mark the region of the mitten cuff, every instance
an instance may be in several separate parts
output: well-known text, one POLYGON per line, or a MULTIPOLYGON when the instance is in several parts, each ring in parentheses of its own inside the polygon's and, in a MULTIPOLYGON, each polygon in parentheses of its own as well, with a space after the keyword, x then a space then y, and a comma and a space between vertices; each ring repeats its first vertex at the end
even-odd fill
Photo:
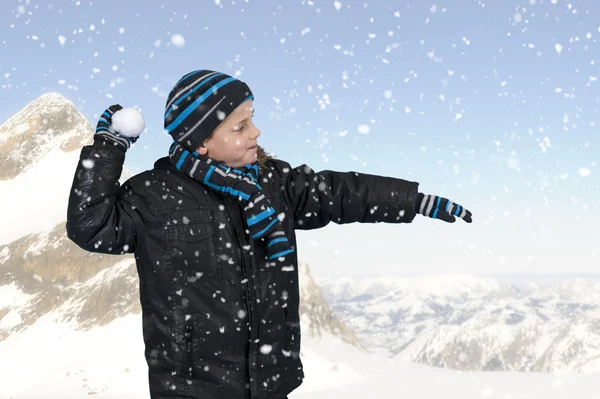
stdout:
POLYGON ((125 144, 123 144, 120 140, 118 141, 107 135, 95 134, 94 137, 94 141, 92 145, 94 148, 101 149, 115 149, 119 151, 126 152, 128 148, 125 144))
POLYGON ((424 198, 424 194, 423 193, 419 193, 418 192, 417 197, 415 204, 415 212, 418 214, 422 213, 420 211, 420 209, 421 205, 424 198))

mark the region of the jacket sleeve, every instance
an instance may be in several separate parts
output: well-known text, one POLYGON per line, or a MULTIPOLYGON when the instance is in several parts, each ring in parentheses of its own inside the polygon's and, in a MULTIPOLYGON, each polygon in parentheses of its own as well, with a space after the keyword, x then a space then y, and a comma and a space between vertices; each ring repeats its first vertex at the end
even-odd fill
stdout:
POLYGON ((120 187, 119 181, 125 157, 125 151, 95 141, 93 145, 83 147, 80 154, 80 158, 76 169, 68 203, 66 229, 68 238, 86 251, 109 254, 115 254, 133 253, 138 246, 140 234, 143 234, 144 222, 139 199, 127 188, 127 183, 120 187))
POLYGON ((411 223, 416 214, 415 207, 419 183, 396 178, 365 174, 354 172, 339 172, 328 170, 315 172, 305 164, 295 168, 287 168, 287 176, 284 180, 284 192, 292 209, 296 229, 306 230, 324 227, 331 221, 340 224, 357 222, 364 223, 411 223))

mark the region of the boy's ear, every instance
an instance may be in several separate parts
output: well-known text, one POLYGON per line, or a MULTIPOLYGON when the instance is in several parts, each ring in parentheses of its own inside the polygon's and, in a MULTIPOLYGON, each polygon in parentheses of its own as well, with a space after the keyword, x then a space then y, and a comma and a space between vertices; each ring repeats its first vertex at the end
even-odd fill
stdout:
POLYGON ((196 149, 196 152, 202 155, 206 155, 208 150, 206 145, 206 141, 196 149))

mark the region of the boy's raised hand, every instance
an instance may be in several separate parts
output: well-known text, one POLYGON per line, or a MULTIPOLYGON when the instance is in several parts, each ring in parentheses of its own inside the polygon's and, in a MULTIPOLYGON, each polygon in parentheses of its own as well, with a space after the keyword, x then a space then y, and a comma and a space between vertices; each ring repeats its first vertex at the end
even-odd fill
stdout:
POLYGON ((416 205, 416 212, 428 217, 442 220, 449 223, 453 223, 456 221, 456 217, 463 219, 466 223, 472 223, 472 213, 462 206, 443 197, 432 195, 426 195, 422 193, 418 193, 416 205))
POLYGON ((136 142, 145 126, 143 118, 137 110, 130 108, 123 110, 122 105, 116 104, 106 109, 99 118, 94 135, 95 140, 99 140, 110 145, 116 146, 126 151, 130 148, 132 144, 136 142), (116 113, 120 111, 125 114, 120 115, 120 119, 116 124, 114 118, 116 113))

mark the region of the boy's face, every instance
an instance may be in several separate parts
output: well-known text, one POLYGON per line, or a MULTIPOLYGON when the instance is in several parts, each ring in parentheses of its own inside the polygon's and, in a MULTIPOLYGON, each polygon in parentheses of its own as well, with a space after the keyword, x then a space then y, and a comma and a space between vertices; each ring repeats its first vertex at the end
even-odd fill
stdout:
POLYGON ((227 166, 236 167, 240 167, 246 164, 253 164, 257 159, 257 139, 261 132, 254 125, 252 121, 253 111, 253 103, 251 99, 243 103, 239 106, 221 122, 210 137, 204 141, 204 146, 200 146, 196 150, 199 154, 206 155, 212 159, 224 162, 227 166))

